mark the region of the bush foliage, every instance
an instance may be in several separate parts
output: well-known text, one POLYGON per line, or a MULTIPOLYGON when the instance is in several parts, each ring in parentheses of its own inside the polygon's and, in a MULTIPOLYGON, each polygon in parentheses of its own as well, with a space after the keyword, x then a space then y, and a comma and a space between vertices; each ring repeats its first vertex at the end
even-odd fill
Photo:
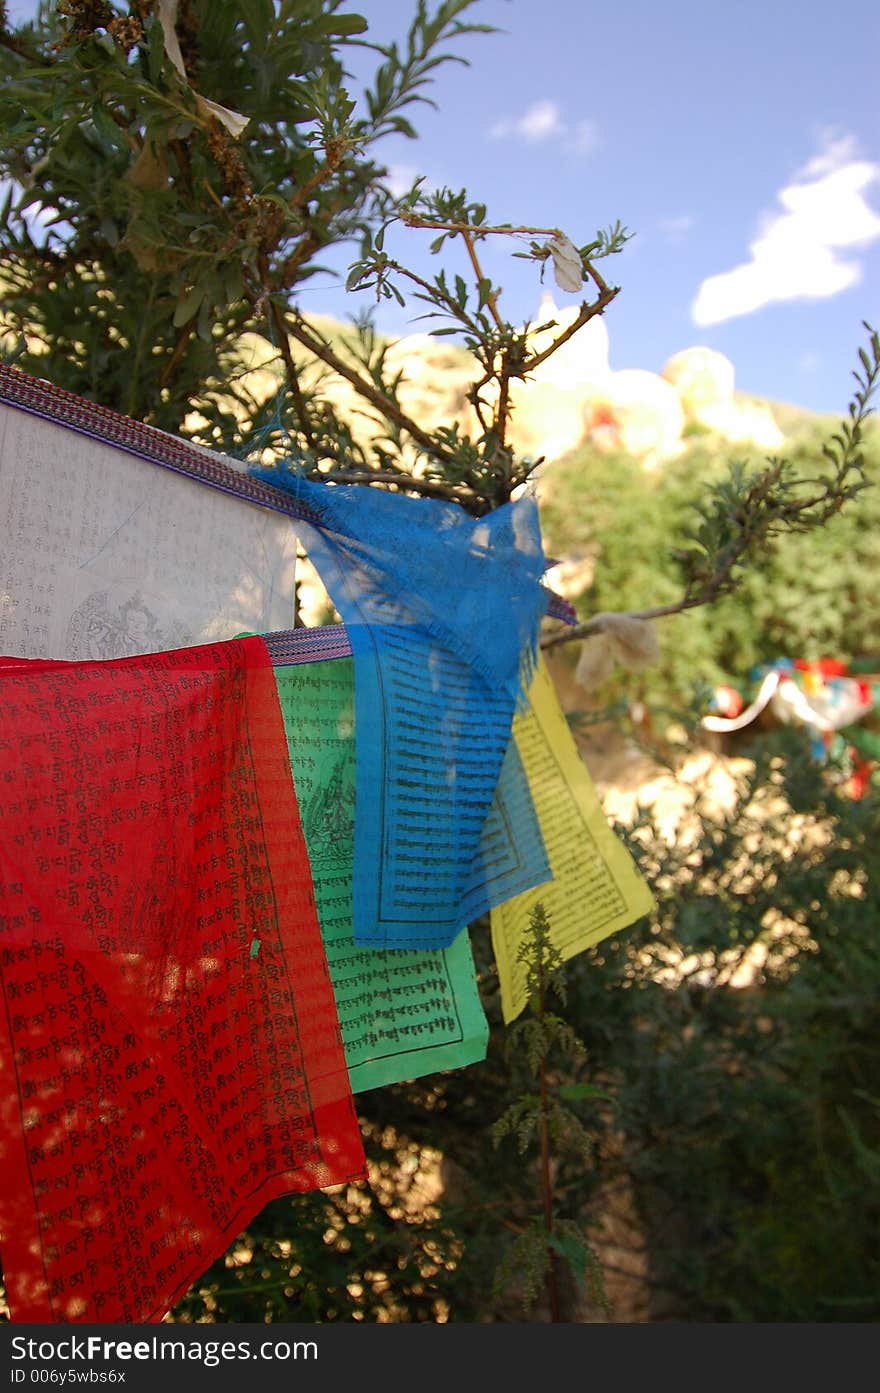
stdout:
MULTIPOLYGON (((673 703, 689 703, 696 687, 730 683, 747 692, 754 668, 780 657, 847 660, 880 653, 880 596, 875 579, 880 569, 880 491, 871 488, 816 532, 782 535, 748 565, 736 591, 706 606, 664 619, 660 626, 661 662, 636 677, 618 669, 603 698, 625 693, 673 703)), ((584 620, 599 611, 632 610, 676 601, 683 587, 676 551, 687 542, 687 529, 693 526, 695 481, 716 481, 727 467, 727 456, 718 443, 700 437, 680 456, 649 474, 632 456, 600 454, 586 447, 553 466, 542 516, 550 554, 595 557, 594 579, 575 604, 584 620)), ((793 435, 785 452, 802 479, 812 476, 822 446, 822 422, 806 424, 793 435)), ((880 431, 868 427, 864 441, 866 478, 874 484, 880 477, 880 431)), ((745 463, 756 468, 762 461, 756 453, 743 455, 745 463)))
MULTIPOLYGON (((559 1224, 592 1234, 599 1256, 607 1196, 624 1183, 644 1246, 645 1273, 656 1319, 714 1322, 858 1322, 880 1320, 880 836, 880 801, 873 792, 859 802, 845 797, 796 731, 762 737, 724 814, 697 798, 688 836, 672 843, 646 809, 632 827, 620 828, 657 892, 657 913, 565 965, 566 1019, 576 1022, 588 1060, 557 1064, 551 1082, 591 1140, 592 1161, 561 1153, 553 1184, 559 1224)), ((486 1010, 493 1026, 486 1060, 469 1068, 363 1094, 357 1100, 373 1170, 367 1187, 274 1202, 176 1308, 174 1319, 240 1321, 509 1321, 549 1319, 546 1305, 533 1308, 503 1257, 531 1227, 539 1199, 537 1166, 515 1148, 493 1146, 492 1132, 510 1104, 533 1087, 529 1063, 506 1050, 486 924, 471 929, 486 1010), (499 1271, 507 1284, 489 1294, 499 1271)), ((562 1289, 564 1320, 628 1319, 627 1315, 571 1282, 562 1289)))

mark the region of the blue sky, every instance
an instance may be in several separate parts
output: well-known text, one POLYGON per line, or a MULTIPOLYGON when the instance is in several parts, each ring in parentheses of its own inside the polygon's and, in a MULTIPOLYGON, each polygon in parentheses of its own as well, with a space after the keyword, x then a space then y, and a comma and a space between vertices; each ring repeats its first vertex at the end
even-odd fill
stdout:
MULTIPOLYGON (((842 412, 849 397, 863 318, 880 328, 880 10, 875 0, 847 0, 832 9, 816 0, 668 0, 623 0, 603 6, 584 0, 478 0, 466 16, 501 32, 461 38, 456 49, 470 64, 443 66, 429 91, 439 108, 413 107, 419 140, 389 139, 380 154, 401 182, 423 174, 431 184, 462 188, 487 205, 491 221, 559 228, 578 244, 619 218, 634 235, 620 255, 604 263, 603 272, 623 290, 606 312, 611 367, 659 370, 672 354, 700 343, 721 351, 735 363, 737 389, 823 411, 842 412)), ((518 323, 538 315, 542 291, 537 269, 496 244, 487 259, 506 317, 518 323)), ((343 8, 363 12, 377 41, 403 38, 415 0, 353 0, 343 8)), ((314 283, 304 307, 343 315, 365 301, 314 283)), ((423 271, 440 265, 427 254, 428 234, 406 230, 392 248, 423 271)), ((425 331, 415 304, 406 312, 380 309, 378 325, 395 332, 425 331)), ((460 250, 448 244, 444 256, 449 273, 466 269, 460 250)), ((560 307, 579 300, 553 287, 560 307)), ((31 11, 31 4, 12 1, 12 16, 31 11)))
MULTIPOLYGON (((559 227, 578 244, 619 217, 635 236, 602 271, 623 289, 606 313, 612 368, 660 369, 673 352, 699 343, 720 350, 734 361, 738 389, 828 412, 845 408, 864 318, 880 329, 880 6, 869 0, 829 7, 814 0, 741 0, 734 6, 711 0, 621 0, 610 6, 583 0, 481 0, 469 14, 506 32, 461 41, 471 65, 441 68, 432 91, 440 110, 418 112, 421 140, 389 142, 384 158, 441 185, 462 188, 487 203, 492 220, 559 227)), ((498 254, 492 270, 505 288, 506 315, 517 322, 536 315, 542 291, 531 264, 498 254)), ((406 0, 364 0, 361 6, 378 38, 400 33, 410 9, 406 0)), ((579 300, 554 290, 559 305, 579 300)))

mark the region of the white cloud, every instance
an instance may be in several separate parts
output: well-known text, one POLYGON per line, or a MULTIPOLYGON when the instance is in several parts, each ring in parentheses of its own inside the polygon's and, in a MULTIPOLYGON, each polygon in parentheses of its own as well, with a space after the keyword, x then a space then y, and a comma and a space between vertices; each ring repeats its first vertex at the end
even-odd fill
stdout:
POLYGON ((583 155, 592 152, 599 143, 598 125, 592 120, 582 119, 572 125, 563 118, 558 102, 548 99, 543 99, 533 103, 517 118, 504 117, 494 122, 489 131, 490 140, 500 140, 512 137, 520 139, 529 144, 537 144, 550 140, 555 140, 574 153, 583 155))
POLYGON ((549 99, 534 102, 518 119, 504 118, 494 123, 489 132, 491 139, 503 139, 512 135, 519 136, 529 143, 538 143, 561 133, 565 128, 561 120, 558 105, 549 99))
POLYGON ((817 155, 813 156, 799 173, 801 178, 818 178, 833 171, 840 166, 854 161, 857 156, 857 143, 853 136, 838 134, 833 128, 823 128, 818 133, 818 141, 822 147, 817 155))
POLYGON ((824 149, 793 176, 793 181, 776 195, 781 209, 762 217, 757 238, 749 246, 751 260, 702 281, 690 312, 696 325, 711 325, 759 310, 770 303, 800 299, 829 298, 859 282, 863 270, 858 259, 839 255, 845 250, 865 247, 880 237, 880 218, 867 201, 865 191, 880 180, 880 164, 858 159, 853 141, 848 138, 826 139, 824 149))
POLYGON ((388 167, 384 183, 395 197, 400 197, 409 191, 415 181, 419 176, 419 172, 416 166, 402 163, 393 163, 388 167))
POLYGON ((659 224, 660 228, 670 242, 676 243, 682 241, 695 225, 693 216, 685 214, 659 218, 659 224))
POLYGON ((528 108, 518 123, 517 128, 528 142, 542 141, 560 133, 563 128, 557 104, 551 101, 536 102, 528 108))

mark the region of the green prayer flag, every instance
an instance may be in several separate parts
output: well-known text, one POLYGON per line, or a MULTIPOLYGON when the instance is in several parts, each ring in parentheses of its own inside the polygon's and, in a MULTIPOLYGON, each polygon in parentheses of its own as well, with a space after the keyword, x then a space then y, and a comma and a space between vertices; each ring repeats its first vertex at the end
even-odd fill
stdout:
POLYGON ((430 951, 355 946, 352 919, 352 894, 355 802, 354 671, 351 657, 275 667, 275 673, 304 835, 310 859, 317 911, 334 991, 352 1088, 356 1092, 466 1065, 485 1058, 489 1027, 479 997, 468 933, 464 930, 447 949, 430 951))

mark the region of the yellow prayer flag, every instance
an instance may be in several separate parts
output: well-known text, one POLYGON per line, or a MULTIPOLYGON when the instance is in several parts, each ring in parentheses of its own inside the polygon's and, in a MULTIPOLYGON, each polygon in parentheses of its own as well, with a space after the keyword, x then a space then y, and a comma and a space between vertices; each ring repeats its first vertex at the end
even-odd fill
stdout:
POLYGON ((514 718, 513 734, 521 757, 550 862, 552 881, 513 898, 492 911, 490 919, 493 949, 499 974, 503 1018, 509 1024, 526 1006, 525 968, 516 958, 533 905, 542 902, 549 919, 551 940, 565 961, 650 912, 656 902, 629 853, 609 825, 589 774, 569 728, 544 661, 540 659, 530 690, 528 709, 514 718))

